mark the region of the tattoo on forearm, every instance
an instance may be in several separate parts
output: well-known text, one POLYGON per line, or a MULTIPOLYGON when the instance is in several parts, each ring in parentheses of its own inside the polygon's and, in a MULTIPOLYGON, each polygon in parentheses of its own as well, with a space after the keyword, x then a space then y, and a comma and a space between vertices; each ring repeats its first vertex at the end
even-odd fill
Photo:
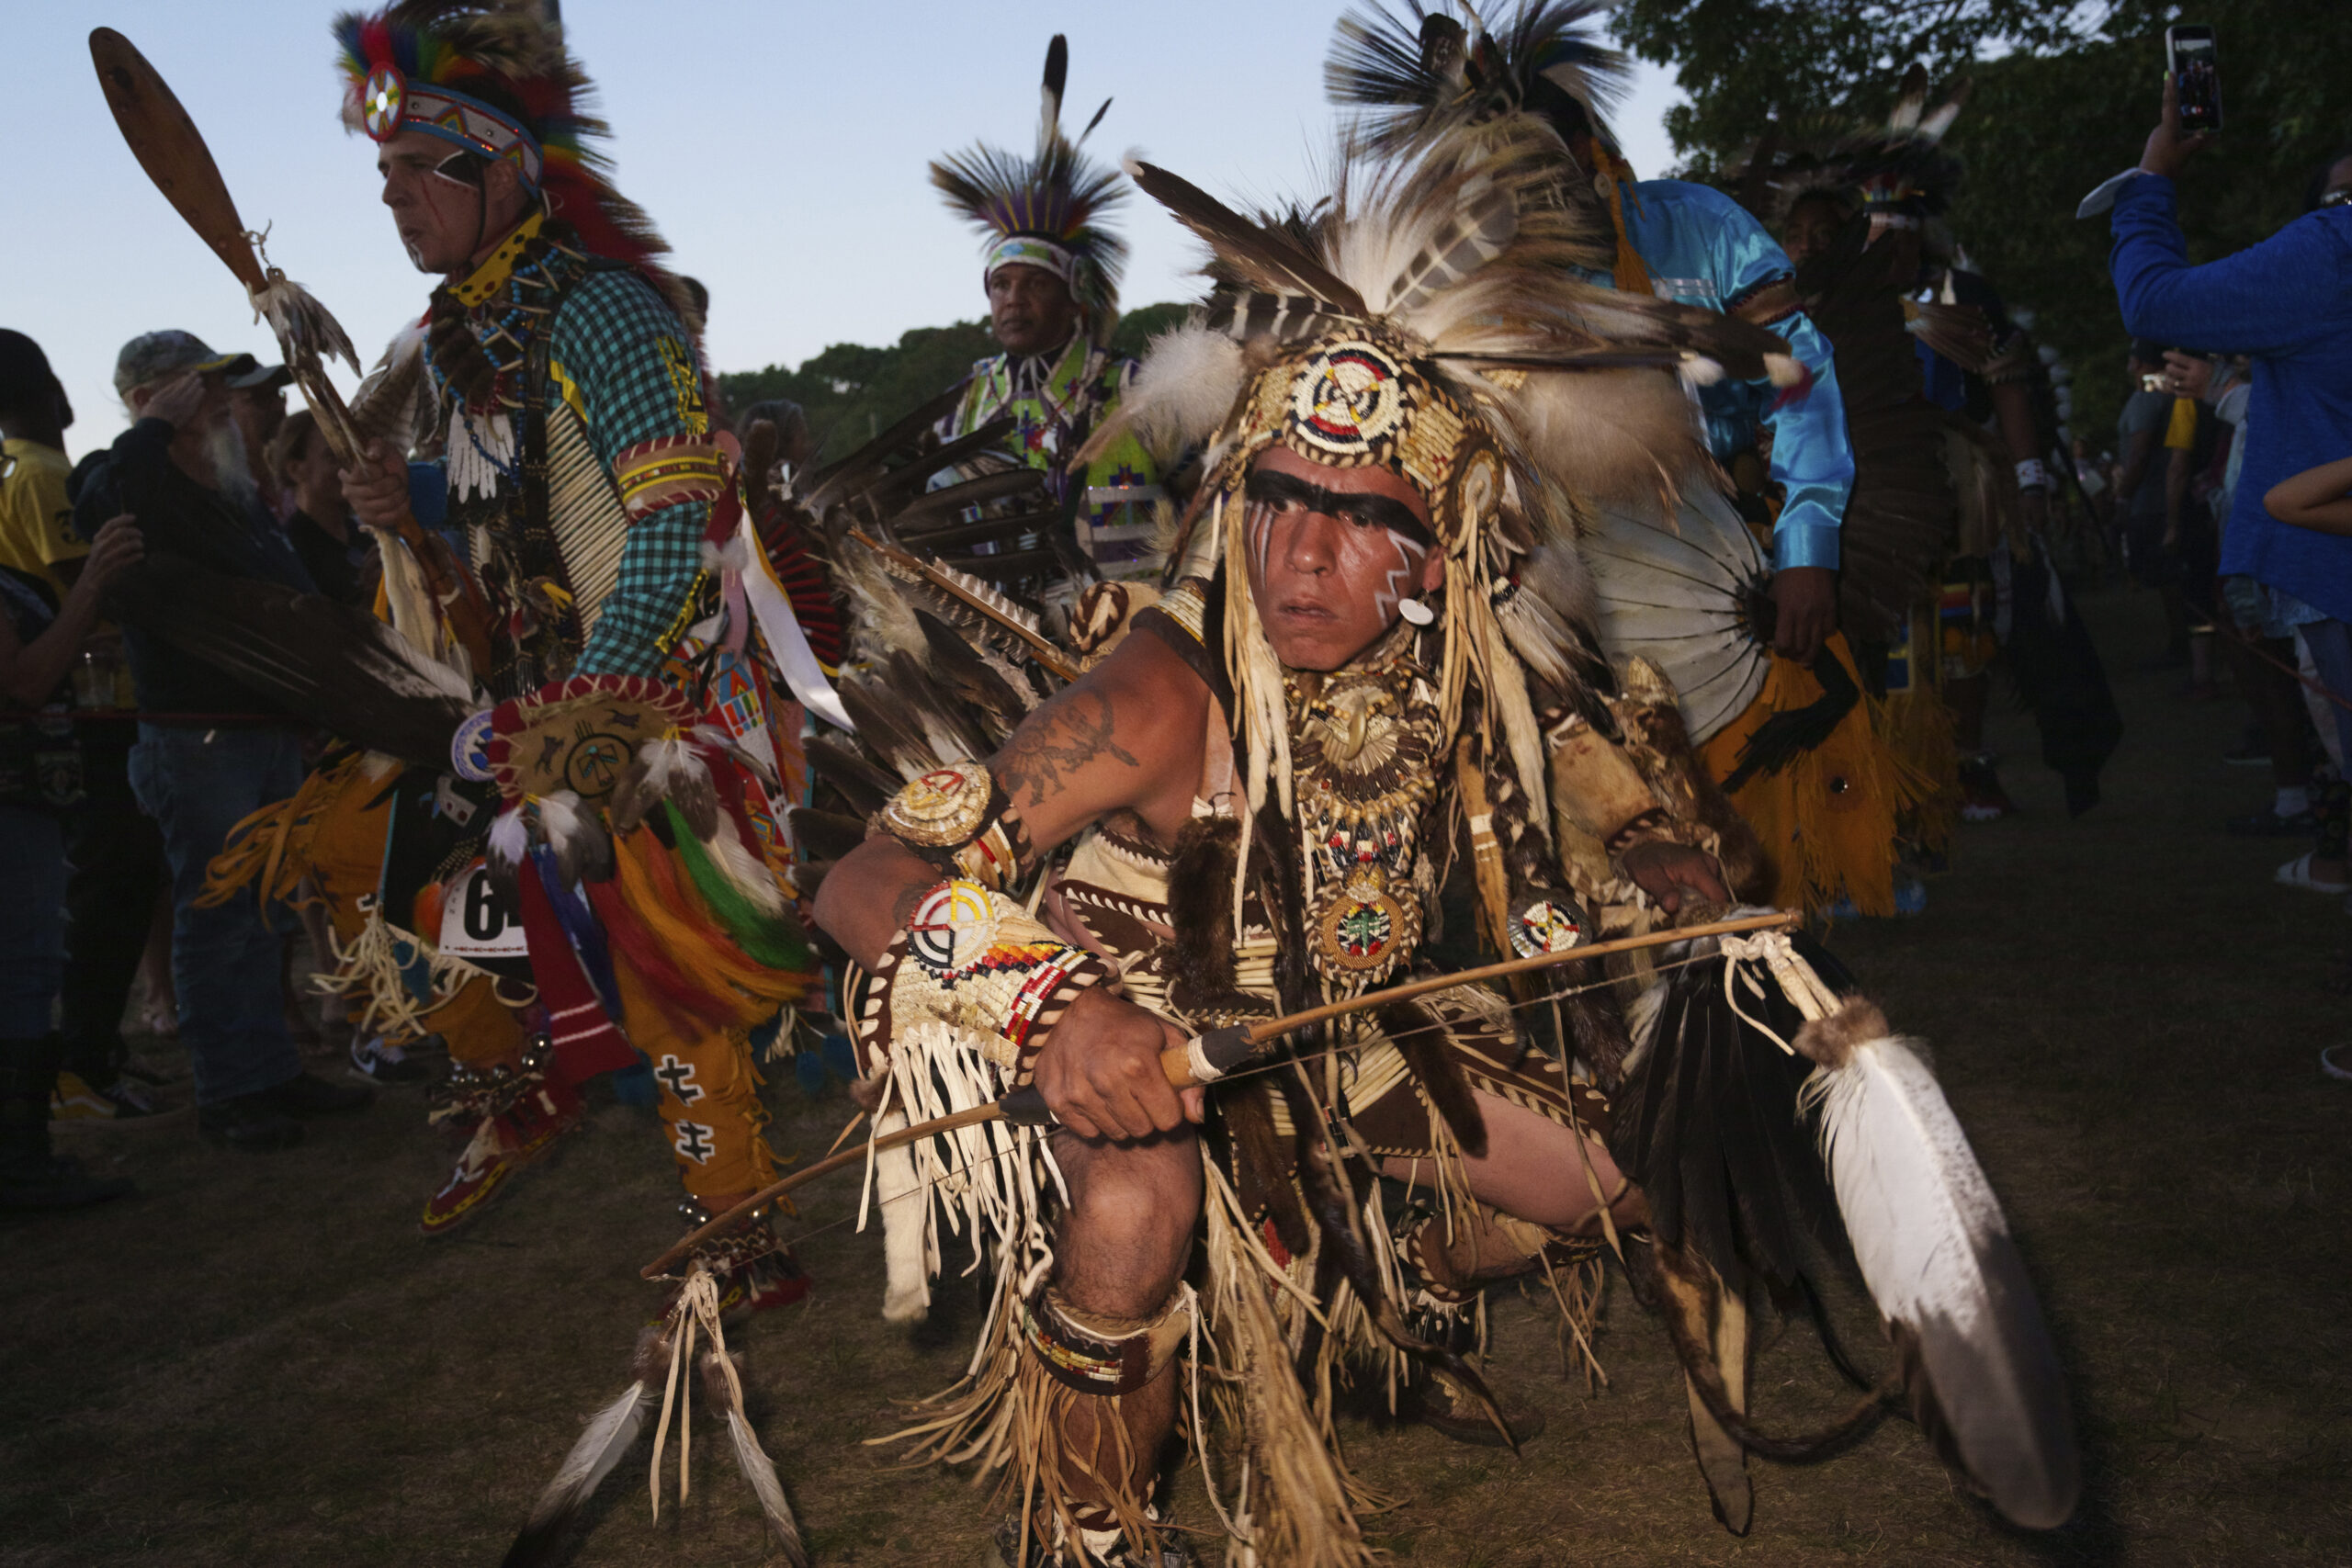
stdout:
POLYGON ((1101 692, 1072 688, 1039 709, 1033 723, 1015 734, 995 761, 995 771, 1008 798, 1022 807, 1042 806, 1048 795, 1062 788, 1069 776, 1103 755, 1131 768, 1140 767, 1139 761, 1114 740, 1114 708, 1109 697, 1101 692))

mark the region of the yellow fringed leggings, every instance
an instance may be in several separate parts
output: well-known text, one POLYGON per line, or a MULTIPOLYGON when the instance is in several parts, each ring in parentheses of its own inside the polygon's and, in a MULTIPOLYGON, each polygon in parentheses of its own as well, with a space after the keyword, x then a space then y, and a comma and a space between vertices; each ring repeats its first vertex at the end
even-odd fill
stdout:
MULTIPOLYGON (((376 896, 390 818, 390 773, 373 781, 356 772, 346 778, 321 811, 310 843, 308 876, 325 904, 338 942, 347 946, 359 936, 368 919, 360 901, 376 896)), ((453 1062, 483 1068, 517 1058, 526 1036, 514 1013, 498 999, 491 978, 475 978, 426 1015, 427 1025, 446 1041, 453 1062)), ((407 930, 413 914, 404 908, 386 912, 392 924, 407 930)))
POLYGON ((626 958, 616 953, 613 960, 629 1040, 650 1061, 658 1085, 660 1115, 684 1190, 695 1199, 738 1196, 775 1179, 775 1161, 762 1131, 769 1118, 757 1095, 761 1078, 752 1062, 747 1031, 738 1028, 716 1029, 686 1023, 664 1007, 626 958))

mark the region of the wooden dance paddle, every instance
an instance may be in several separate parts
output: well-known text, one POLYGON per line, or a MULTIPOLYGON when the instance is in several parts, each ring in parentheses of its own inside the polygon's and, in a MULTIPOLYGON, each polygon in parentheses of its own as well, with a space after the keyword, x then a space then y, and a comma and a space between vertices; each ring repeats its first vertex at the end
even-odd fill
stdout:
MULTIPOLYGON (((122 34, 103 27, 92 30, 88 41, 102 91, 130 149, 160 192, 243 284, 258 314, 284 276, 266 269, 205 140, 173 91, 141 53, 122 34)), ((325 376, 316 346, 289 341, 280 329, 280 346, 325 438, 342 466, 355 467, 361 451, 347 409, 325 376)), ((356 361, 332 319, 303 295, 309 309, 298 316, 305 327, 323 330, 325 346, 356 361)), ((281 328, 280 318, 272 312, 273 330, 281 328)))
MULTIPOLYGON (((1795 912, 1774 911, 1517 958, 1443 976, 1430 976, 1256 1023, 1214 1029, 1162 1054, 1160 1065, 1170 1084, 1180 1088, 1213 1083, 1244 1063, 1260 1047, 1295 1031, 1352 1013, 1463 986, 1646 948, 1711 937, 1789 929, 1801 920, 1795 912)), ((844 1150, 775 1181, 692 1232, 642 1269, 641 1278, 661 1279, 701 1245, 739 1226, 762 1206, 821 1176, 866 1160, 870 1153, 901 1146, 929 1136, 1000 1120, 1030 1126, 1051 1125, 1054 1118, 1034 1084, 1010 1092, 1000 1100, 875 1137, 870 1143, 844 1150)))

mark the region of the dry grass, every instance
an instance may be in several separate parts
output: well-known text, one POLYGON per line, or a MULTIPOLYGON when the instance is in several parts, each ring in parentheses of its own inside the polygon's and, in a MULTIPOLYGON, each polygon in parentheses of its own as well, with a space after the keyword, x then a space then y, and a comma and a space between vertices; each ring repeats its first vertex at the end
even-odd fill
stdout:
MULTIPOLYGON (((1959 863, 1921 919, 1852 927, 1832 938, 1900 1022, 1937 1042, 1942 1073, 2028 1250, 2068 1361, 2087 1454, 2088 1496, 2076 1524, 2047 1539, 2010 1531, 1958 1493, 1910 1428, 1891 1425, 1847 1457, 1808 1471, 1758 1467, 1755 1533, 1736 1541, 1715 1526, 1684 1444, 1681 1393, 1660 1332, 1614 1289, 1600 1345, 1614 1381, 1598 1398, 1558 1378, 1547 1323, 1516 1301, 1498 1308, 1501 1376, 1553 1416, 1523 1462, 1410 1430, 1352 1427, 1350 1452, 1370 1483, 1404 1501, 1372 1525, 1399 1563, 1499 1568, 1547 1563, 2338 1564, 2352 1558, 2352 1410, 2347 1410, 2347 1088, 2318 1078, 2313 1053, 2341 1036, 2346 1000, 2325 992, 2352 927, 2330 903, 2268 884, 2290 846, 2222 837, 2219 818, 2258 803, 2266 775, 2218 764, 2240 721, 2236 705, 2176 705, 2169 674, 2119 677, 2132 730, 2099 812, 2070 824, 2021 721, 1996 721, 2025 818, 1964 831, 1959 863)), ((0 1227, 7 1376, 0 1385, 0 1564, 477 1564, 493 1560, 586 1414, 617 1392, 635 1328, 652 1299, 633 1270, 674 1235, 668 1179, 635 1114, 616 1106, 469 1233, 429 1246, 413 1234, 416 1206, 446 1169, 412 1096, 391 1094, 365 1118, 272 1159, 209 1151, 185 1128, 90 1139, 90 1151, 137 1174, 145 1195, 105 1213, 0 1227)), ((805 1211, 819 1294, 747 1332, 755 1413, 821 1564, 978 1563, 994 1510, 954 1476, 898 1470, 858 1440, 890 1429, 894 1399, 940 1388, 960 1371, 966 1334, 908 1338, 879 1323, 879 1247, 845 1227, 853 1190, 829 1187, 805 1211)), ((607 1486, 578 1563, 750 1564, 764 1560, 756 1514, 718 1449, 699 1444, 693 1499, 648 1523, 642 1450, 607 1486)), ((1838 1399, 1808 1331, 1792 1328, 1760 1352, 1757 1400, 1768 1422, 1792 1427, 1838 1399)), ((820 1150, 847 1113, 784 1088, 780 1147, 820 1150)), ((2158 635, 2137 603, 2094 601, 2112 661, 2128 669, 2158 635)), ((1207 1522, 1191 1474, 1178 1495, 1187 1522, 1207 1522)))

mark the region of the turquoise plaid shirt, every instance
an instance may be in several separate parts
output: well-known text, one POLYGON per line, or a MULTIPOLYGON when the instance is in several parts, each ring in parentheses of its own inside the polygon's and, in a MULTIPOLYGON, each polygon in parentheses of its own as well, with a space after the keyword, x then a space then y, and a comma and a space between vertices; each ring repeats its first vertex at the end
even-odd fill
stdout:
MULTIPOLYGON (((635 271, 613 269, 591 273, 566 293, 555 315, 550 348, 554 385, 548 398, 568 402, 583 419, 592 450, 609 473, 618 455, 643 441, 664 436, 708 436, 710 424, 695 355, 678 319, 650 284, 635 271)), ((710 517, 707 502, 689 502, 666 507, 636 521, 630 527, 614 591, 605 601, 574 672, 658 676, 699 571, 700 546, 710 517)))

